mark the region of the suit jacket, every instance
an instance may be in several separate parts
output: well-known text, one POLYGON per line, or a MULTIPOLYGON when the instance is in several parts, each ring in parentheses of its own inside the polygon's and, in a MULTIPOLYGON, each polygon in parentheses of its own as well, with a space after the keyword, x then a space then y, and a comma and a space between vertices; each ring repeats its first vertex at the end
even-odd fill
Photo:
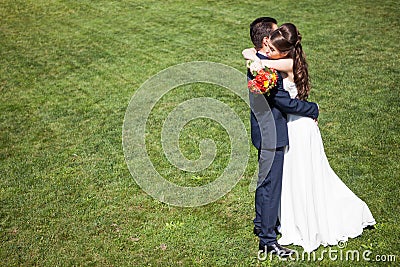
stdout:
MULTIPOLYGON (((287 125, 287 118, 286 114, 293 114, 301 116, 309 117, 314 119, 318 118, 319 110, 316 103, 304 101, 297 99, 292 99, 287 91, 283 87, 283 80, 281 74, 278 72, 278 78, 277 85, 271 90, 269 95, 259 95, 249 92, 250 105, 251 109, 251 137, 253 145, 259 150, 262 149, 272 149, 285 146, 289 144, 287 125)), ((247 72, 248 79, 252 79, 254 78, 250 71, 247 72)), ((266 57, 258 53, 257 56, 262 59, 267 59, 266 57)))

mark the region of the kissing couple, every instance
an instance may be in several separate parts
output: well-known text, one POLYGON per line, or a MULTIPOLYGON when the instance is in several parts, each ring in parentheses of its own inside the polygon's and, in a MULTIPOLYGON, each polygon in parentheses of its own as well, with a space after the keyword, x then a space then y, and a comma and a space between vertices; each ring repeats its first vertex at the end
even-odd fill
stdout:
POLYGON ((252 62, 248 67, 248 80, 254 79, 253 72, 266 68, 272 68, 278 71, 277 85, 266 94, 261 95, 249 92, 251 111, 251 141, 258 151, 258 181, 255 197, 254 233, 259 239, 259 251, 276 254, 282 257, 291 255, 294 251, 283 246, 290 244, 300 246, 307 252, 315 251, 320 246, 336 245, 341 241, 346 241, 362 234, 364 228, 375 224, 375 220, 366 203, 356 196, 341 180, 331 168, 325 153, 322 139, 318 124, 319 106, 315 103, 307 101, 310 91, 310 86, 307 61, 301 43, 302 37, 295 25, 287 22, 278 27, 276 19, 268 17, 261 17, 250 23, 250 36, 254 47, 241 51, 244 58, 252 62))

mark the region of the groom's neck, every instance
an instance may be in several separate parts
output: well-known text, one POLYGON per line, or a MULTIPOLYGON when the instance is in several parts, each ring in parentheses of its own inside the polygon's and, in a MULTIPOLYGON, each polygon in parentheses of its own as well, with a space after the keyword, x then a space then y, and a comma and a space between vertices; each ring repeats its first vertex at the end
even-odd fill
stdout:
POLYGON ((261 49, 257 51, 259 53, 263 55, 263 56, 267 56, 266 52, 266 48, 261 48, 261 49))

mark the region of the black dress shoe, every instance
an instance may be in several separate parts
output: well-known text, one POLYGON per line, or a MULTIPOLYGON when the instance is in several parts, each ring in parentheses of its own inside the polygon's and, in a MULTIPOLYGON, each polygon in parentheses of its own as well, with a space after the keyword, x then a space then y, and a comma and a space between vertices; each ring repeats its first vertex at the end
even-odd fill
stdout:
POLYGON ((276 254, 281 257, 287 257, 294 253, 295 253, 295 251, 282 246, 277 243, 271 244, 273 245, 264 245, 260 243, 259 244, 259 250, 263 251, 265 254, 265 249, 267 254, 268 253, 276 254))

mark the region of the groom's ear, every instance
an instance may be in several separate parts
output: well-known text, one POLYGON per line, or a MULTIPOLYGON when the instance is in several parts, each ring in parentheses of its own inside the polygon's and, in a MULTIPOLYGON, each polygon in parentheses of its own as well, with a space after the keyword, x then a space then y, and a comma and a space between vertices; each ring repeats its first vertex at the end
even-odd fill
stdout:
POLYGON ((263 40, 263 45, 266 46, 268 45, 268 40, 269 38, 268 37, 264 37, 263 40))

